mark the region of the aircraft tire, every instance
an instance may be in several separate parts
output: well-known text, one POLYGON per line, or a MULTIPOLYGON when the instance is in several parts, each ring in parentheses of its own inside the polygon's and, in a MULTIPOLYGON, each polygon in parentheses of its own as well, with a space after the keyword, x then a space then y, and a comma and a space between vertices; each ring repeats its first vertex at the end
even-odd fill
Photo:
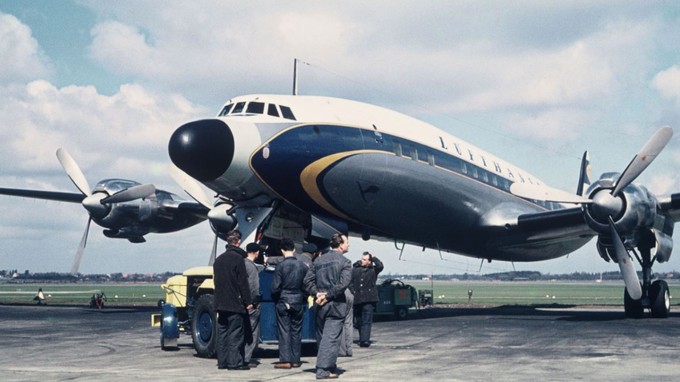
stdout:
POLYGON ((627 290, 628 289, 624 289, 624 304, 625 316, 628 318, 642 318, 644 314, 644 310, 642 304, 642 299, 636 300, 632 299, 627 290))
POLYGON ((667 318, 670 310, 670 295, 668 285, 665 280, 658 280, 653 282, 649 290, 649 296, 651 307, 651 316, 654 318, 667 318))
POLYGON ((195 306, 192 319, 192 338, 194 347, 198 356, 205 358, 211 358, 215 357, 216 347, 216 315, 214 305, 214 299, 212 294, 206 294, 199 297, 195 306))

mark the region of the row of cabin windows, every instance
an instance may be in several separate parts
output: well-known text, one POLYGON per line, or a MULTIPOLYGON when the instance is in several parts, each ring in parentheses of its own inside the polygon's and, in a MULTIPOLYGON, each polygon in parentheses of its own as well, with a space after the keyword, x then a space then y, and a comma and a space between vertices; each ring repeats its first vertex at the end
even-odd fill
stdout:
MULTIPOLYGON (((456 160, 461 164, 458 166, 446 166, 447 159, 441 158, 444 163, 442 163, 443 167, 462 174, 467 175, 482 182, 504 190, 509 192, 511 184, 509 180, 498 176, 493 173, 468 163, 462 160, 456 160)), ((433 167, 436 165, 434 156, 431 152, 427 152, 423 150, 419 151, 416 147, 409 145, 402 146, 401 142, 394 142, 394 153, 398 156, 408 158, 414 161, 424 162, 433 167)), ((542 206, 547 209, 552 210, 560 208, 558 204, 549 201, 531 200, 535 203, 542 206)))
POLYGON ((231 103, 225 106, 218 115, 222 116, 240 114, 264 114, 276 117, 282 117, 291 120, 296 120, 295 116, 290 108, 286 106, 273 104, 268 104, 252 101, 254 102, 243 102, 231 103))

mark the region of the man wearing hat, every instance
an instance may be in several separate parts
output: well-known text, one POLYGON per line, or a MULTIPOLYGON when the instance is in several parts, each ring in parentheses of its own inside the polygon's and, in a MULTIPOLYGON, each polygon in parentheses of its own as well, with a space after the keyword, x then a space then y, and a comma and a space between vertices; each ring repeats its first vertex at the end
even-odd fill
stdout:
POLYGON ((316 257, 318 248, 314 243, 305 243, 302 247, 302 253, 294 255, 295 257, 309 268, 316 257))
POLYGON ((260 318, 260 302, 261 296, 259 282, 259 273, 263 268, 263 266, 255 263, 261 249, 259 245, 253 242, 246 245, 246 257, 244 260, 253 307, 254 308, 248 311, 249 317, 249 326, 246 322, 245 338, 244 363, 252 368, 258 365, 257 361, 252 360, 252 355, 259 342, 260 330, 259 322, 260 318))

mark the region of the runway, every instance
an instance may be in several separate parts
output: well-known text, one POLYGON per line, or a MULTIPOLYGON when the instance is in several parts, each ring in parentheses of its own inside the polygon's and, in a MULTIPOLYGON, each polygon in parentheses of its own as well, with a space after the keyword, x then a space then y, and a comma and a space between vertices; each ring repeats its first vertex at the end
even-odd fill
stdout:
MULTIPOLYGON (((531 307, 502 307, 498 308, 432 308, 417 312, 404 321, 379 321, 374 324, 373 343, 370 348, 354 347, 354 356, 339 358, 340 380, 351 381, 565 381, 569 380, 666 381, 678 380, 680 368, 680 313, 674 313, 667 319, 625 319, 622 310, 577 309, 539 309, 531 307)), ((260 357, 260 367, 246 371, 217 370, 215 360, 195 357, 190 337, 181 337, 178 351, 161 351, 158 329, 150 327, 150 314, 156 312, 155 308, 122 307, 94 310, 84 307, 0 305, 0 336, 3 350, 0 354, 0 381, 259 381, 314 381, 314 354, 305 354, 301 369, 275 370, 272 364, 277 361, 276 347, 266 346, 255 355, 260 357)))

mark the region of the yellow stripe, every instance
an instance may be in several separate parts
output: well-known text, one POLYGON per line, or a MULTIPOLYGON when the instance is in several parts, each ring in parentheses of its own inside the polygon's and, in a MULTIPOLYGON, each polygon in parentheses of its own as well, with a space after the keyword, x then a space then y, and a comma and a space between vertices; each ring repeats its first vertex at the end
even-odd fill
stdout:
POLYGON ((343 159, 357 154, 374 153, 385 154, 385 151, 375 150, 356 150, 354 151, 342 152, 321 158, 313 162, 303 169, 300 175, 300 181, 303 188, 310 198, 327 211, 339 217, 350 219, 345 214, 338 210, 328 201, 324 198, 318 186, 317 179, 320 174, 326 169, 332 165, 343 159))

